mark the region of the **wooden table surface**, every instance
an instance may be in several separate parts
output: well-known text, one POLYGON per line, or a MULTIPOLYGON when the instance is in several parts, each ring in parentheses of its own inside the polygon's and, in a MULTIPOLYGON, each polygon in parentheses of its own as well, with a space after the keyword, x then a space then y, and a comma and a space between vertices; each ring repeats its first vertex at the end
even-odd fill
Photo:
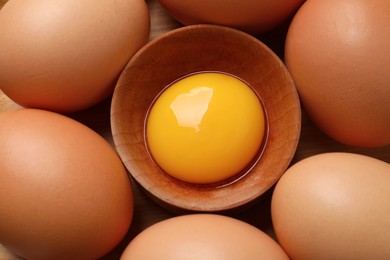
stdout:
MULTIPOLYGON (((320 153, 337 151, 358 153, 368 155, 390 163, 390 146, 372 149, 366 149, 347 146, 341 144, 329 138, 311 123, 302 110, 302 129, 300 141, 295 155, 293 159, 292 164, 309 156, 320 153)), ((150 199, 134 184, 134 188, 135 210, 132 223, 128 233, 119 245, 103 259, 118 259, 126 246, 136 235, 149 226, 157 222, 175 216, 175 214, 163 208, 156 204, 150 199)), ((69 116, 92 128, 113 145, 110 124, 110 106, 111 98, 108 99, 97 105, 89 109, 71 115, 69 116)), ((271 192, 265 194, 264 199, 252 207, 231 216, 245 221, 257 227, 275 238, 270 217, 270 206, 271 192)), ((162 8, 156 0, 148 0, 147 3, 150 9, 151 23, 151 30, 150 39, 153 39, 166 32, 179 27, 183 26, 171 18, 162 8)), ((283 60, 283 54, 284 40, 288 24, 286 24, 269 33, 257 36, 261 40, 277 53, 283 60)), ((0 112, 19 108, 19 106, 12 102, 0 91, 0 112)), ((13 259, 19 259, 2 248, 0 244, 0 260, 13 259)), ((0 8, 6 1, 0 0, 0 8)))

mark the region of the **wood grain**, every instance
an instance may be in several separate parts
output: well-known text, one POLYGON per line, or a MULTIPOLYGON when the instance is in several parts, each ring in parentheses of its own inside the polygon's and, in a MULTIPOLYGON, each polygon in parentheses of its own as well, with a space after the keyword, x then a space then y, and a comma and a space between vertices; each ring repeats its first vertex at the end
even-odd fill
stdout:
POLYGON ((239 31, 224 27, 212 25, 193 25, 174 30, 154 40, 139 52, 130 62, 123 72, 118 82, 112 102, 112 123, 113 136, 119 153, 129 171, 137 182, 162 205, 186 210, 208 212, 232 210, 258 198, 274 184, 284 172, 292 159, 299 137, 301 121, 301 114, 298 94, 288 71, 278 57, 267 47, 253 37, 239 31), (265 144, 260 157, 251 170, 245 169, 242 178, 236 176, 223 182, 209 185, 195 185, 179 181, 160 171, 149 157, 144 136, 144 122, 147 112, 155 97, 167 86, 174 81, 186 75, 203 71, 219 71, 236 76, 248 83, 258 94, 262 100, 267 116, 267 130, 265 144))
MULTIPOLYGON (((301 135, 296 152, 291 163, 293 163, 315 154, 334 151, 350 152, 368 155, 390 163, 390 146, 379 148, 365 149, 346 146, 336 142, 325 135, 309 120, 303 110, 302 116, 301 135)), ((128 233, 123 240, 115 249, 102 259, 107 260, 118 259, 126 246, 136 235, 149 226, 160 221, 176 215, 176 214, 161 207, 148 197, 137 185, 133 183, 135 206, 133 221, 128 233)), ((89 126, 105 138, 113 145, 110 123, 110 110, 111 100, 110 98, 87 110, 69 115, 71 117, 89 126)), ((238 213, 230 214, 235 218, 243 220, 267 233, 275 239, 270 216, 270 202, 272 193, 272 189, 266 193, 262 200, 252 207, 238 213)), ((181 25, 168 16, 159 4, 157 0, 148 0, 147 3, 150 9, 151 19, 151 33, 150 38, 153 39, 181 25)), ((282 58, 283 54, 284 37, 286 32, 286 24, 267 34, 256 36, 274 50, 274 52, 282 58)), ((19 108, 1 93, 0 93, 0 111, 19 108)), ((20 259, 7 253, 5 249, 1 247, 0 252, 0 259, 9 260, 20 259)), ((6 1, 0 0, 0 8, 6 1)))

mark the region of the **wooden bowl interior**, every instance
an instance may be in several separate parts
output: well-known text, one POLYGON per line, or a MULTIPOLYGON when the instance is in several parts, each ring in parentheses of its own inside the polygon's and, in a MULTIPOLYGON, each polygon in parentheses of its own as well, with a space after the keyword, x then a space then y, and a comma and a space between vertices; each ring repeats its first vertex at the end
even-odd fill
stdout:
POLYGON ((301 122, 301 112, 297 92, 289 74, 282 62, 270 49, 253 37, 239 31, 225 27, 210 25, 193 25, 174 30, 149 43, 132 58, 119 79, 113 97, 111 111, 111 125, 115 145, 125 165, 133 177, 152 197, 163 205, 186 210, 207 212, 229 210, 246 204, 258 198, 274 185, 287 168, 295 152, 299 138, 301 122), (194 185, 177 180, 161 173, 148 154, 144 133, 145 118, 152 102, 159 93, 172 82, 186 75, 200 71, 219 71, 235 75, 250 84, 262 99, 268 118, 268 134, 262 155, 251 171, 243 177, 231 184, 219 187, 194 185))

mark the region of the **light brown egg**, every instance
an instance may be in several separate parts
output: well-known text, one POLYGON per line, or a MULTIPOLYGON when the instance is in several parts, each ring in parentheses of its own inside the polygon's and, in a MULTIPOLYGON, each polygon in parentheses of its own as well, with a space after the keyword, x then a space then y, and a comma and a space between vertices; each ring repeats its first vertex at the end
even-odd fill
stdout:
POLYGON ((171 0, 159 0, 163 7, 176 19, 185 25, 205 23, 212 24, 216 24, 233 27, 253 34, 257 34, 269 31, 280 25, 292 16, 299 7, 305 0, 228 0, 203 0, 193 1, 171 0))
POLYGON ((390 164, 367 156, 349 153, 326 153, 307 158, 297 163, 288 169, 277 184, 272 197, 271 211, 273 224, 278 240, 291 259, 341 260, 350 259, 390 259, 390 231, 390 164))
POLYGON ((52 112, 33 109, 23 109, 0 113, 0 178, 1 182, 0 197, 0 243, 18 255, 28 259, 96 259, 107 253, 116 246, 127 232, 133 216, 133 197, 131 185, 126 170, 111 145, 95 132, 80 123, 69 118, 52 112))
POLYGON ((147 6, 144 0, 95 1, 91 0, 69 0, 65 1, 55 0, 13 0, 6 3, 0 13, 0 89, 15 102, 23 106, 45 109, 60 112, 71 112, 83 109, 93 105, 109 96, 112 92, 118 77, 124 67, 135 52, 146 43, 149 37, 149 15, 147 6))
POLYGON ((157 259, 172 260, 181 260, 218 259, 229 260, 248 259, 267 260, 288 259, 287 255, 273 239, 258 229, 246 223, 233 218, 220 215, 204 214, 193 214, 176 217, 162 221, 149 227, 138 235, 128 246, 122 255, 120 260, 153 260, 157 259))
POLYGON ((390 0, 330 0, 326 1, 318 0, 312 0, 304 3, 295 16, 288 30, 285 53, 286 64, 297 86, 304 108, 315 124, 331 137, 344 144, 365 147, 371 147, 382 146, 390 144, 390 28, 390 0))

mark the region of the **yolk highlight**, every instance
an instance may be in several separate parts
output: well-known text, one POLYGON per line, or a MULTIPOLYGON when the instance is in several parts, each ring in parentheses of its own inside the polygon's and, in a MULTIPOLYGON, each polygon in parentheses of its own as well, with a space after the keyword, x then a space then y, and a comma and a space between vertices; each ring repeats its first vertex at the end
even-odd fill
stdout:
POLYGON ((239 173, 247 167, 257 154, 261 146, 265 130, 265 117, 260 100, 251 88, 238 78, 223 73, 211 72, 204 72, 185 77, 175 82, 162 92, 150 109, 146 124, 146 138, 149 151, 157 164, 168 174, 182 181, 199 184, 207 184, 222 181, 239 173))

